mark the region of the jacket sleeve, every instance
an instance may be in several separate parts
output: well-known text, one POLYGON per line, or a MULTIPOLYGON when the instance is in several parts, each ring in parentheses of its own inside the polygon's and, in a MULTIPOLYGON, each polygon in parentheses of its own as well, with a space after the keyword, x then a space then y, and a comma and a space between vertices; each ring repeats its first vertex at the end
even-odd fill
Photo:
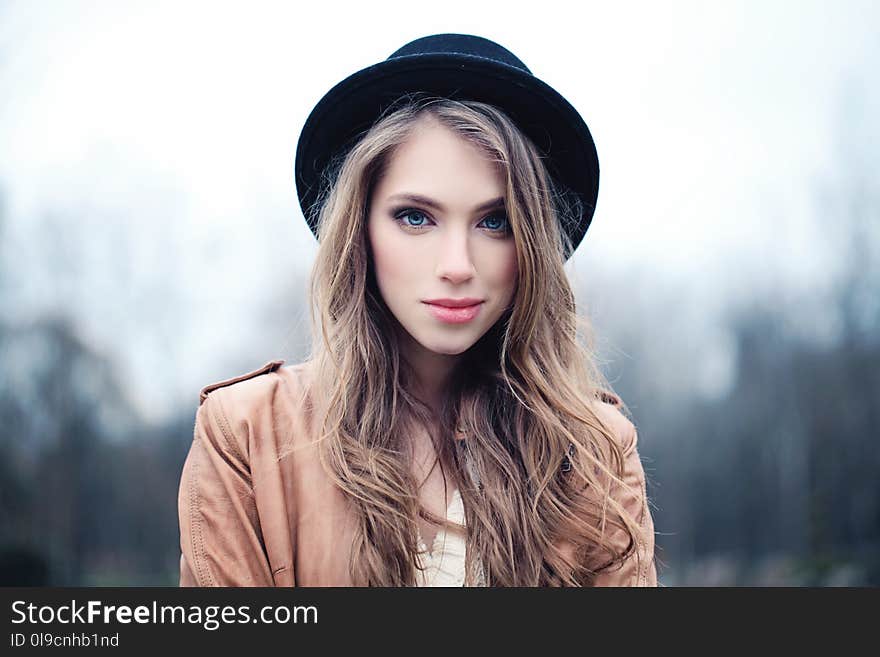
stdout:
POLYGON ((253 490, 247 448, 236 439, 223 412, 222 401, 216 393, 206 397, 197 412, 193 441, 183 467, 178 498, 181 552, 180 569, 180 586, 273 586, 273 580, 268 559, 265 552, 253 490))
MULTIPOLYGON (((612 494, 623 506, 640 527, 643 535, 637 542, 635 551, 620 565, 616 565, 610 570, 600 572, 594 580, 594 586, 605 587, 649 587, 658 586, 656 568, 654 557, 654 526, 648 503, 645 474, 637 448, 637 431, 633 425, 629 444, 625 449, 625 466, 623 479, 627 488, 616 487, 612 494)), ((613 536, 617 549, 624 550, 628 544, 628 535, 622 530, 618 529, 613 536)))

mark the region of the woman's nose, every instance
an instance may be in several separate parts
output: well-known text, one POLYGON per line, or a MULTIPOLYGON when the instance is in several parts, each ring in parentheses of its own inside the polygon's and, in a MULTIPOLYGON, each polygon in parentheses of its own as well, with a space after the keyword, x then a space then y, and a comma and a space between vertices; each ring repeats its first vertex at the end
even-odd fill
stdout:
POLYGON ((461 231, 452 231, 440 241, 437 259, 437 273, 440 277, 445 278, 455 283, 463 282, 475 275, 475 270, 467 234, 461 231))

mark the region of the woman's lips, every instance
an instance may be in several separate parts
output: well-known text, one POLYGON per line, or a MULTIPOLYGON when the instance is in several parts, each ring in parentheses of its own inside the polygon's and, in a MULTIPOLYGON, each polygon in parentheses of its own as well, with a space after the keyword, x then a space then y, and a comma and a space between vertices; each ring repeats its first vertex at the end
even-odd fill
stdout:
POLYGON ((425 302, 425 304, 433 316, 440 321, 447 323, 454 324, 466 323, 474 319, 478 314, 483 304, 482 302, 469 306, 457 308, 448 307, 425 302))

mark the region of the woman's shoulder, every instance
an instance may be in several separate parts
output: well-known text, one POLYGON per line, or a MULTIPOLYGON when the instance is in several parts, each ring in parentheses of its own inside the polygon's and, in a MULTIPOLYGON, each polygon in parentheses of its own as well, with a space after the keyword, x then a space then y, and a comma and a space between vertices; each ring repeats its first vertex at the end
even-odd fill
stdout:
POLYGON ((196 422, 195 436, 213 437, 219 449, 230 450, 244 459, 253 457, 258 453, 278 454, 289 440, 299 441, 302 436, 310 435, 309 411, 304 384, 308 365, 303 363, 284 366, 284 360, 272 360, 257 369, 204 386, 201 390, 196 422))

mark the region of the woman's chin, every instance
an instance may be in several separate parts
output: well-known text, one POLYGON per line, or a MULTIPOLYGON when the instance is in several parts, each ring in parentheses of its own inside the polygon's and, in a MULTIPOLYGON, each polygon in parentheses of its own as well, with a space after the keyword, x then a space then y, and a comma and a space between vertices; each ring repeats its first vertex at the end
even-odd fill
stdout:
POLYGON ((472 338, 464 340, 460 339, 454 340, 430 339, 424 340, 418 340, 422 347, 427 350, 438 355, 457 356, 462 354, 472 347, 475 342, 472 338))

